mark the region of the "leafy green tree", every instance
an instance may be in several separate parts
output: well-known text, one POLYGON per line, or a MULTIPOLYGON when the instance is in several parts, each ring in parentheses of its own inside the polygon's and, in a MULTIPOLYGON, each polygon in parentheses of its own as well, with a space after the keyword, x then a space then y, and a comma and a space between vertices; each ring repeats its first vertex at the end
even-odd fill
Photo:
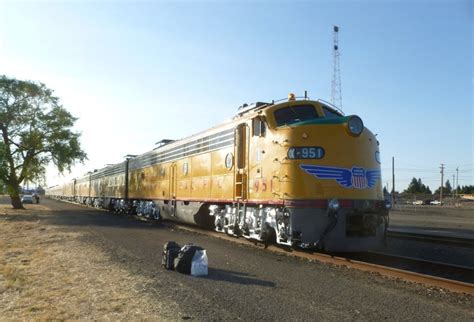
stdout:
POLYGON ((80 134, 71 131, 76 119, 60 105, 58 98, 53 95, 53 91, 43 84, 29 81, 23 81, 1 76, 0 81, 0 133, 1 137, 0 144, 0 180, 5 183, 14 209, 23 208, 20 197, 20 184, 26 180, 31 181, 44 176, 46 164, 53 162, 60 172, 68 171, 76 161, 83 162, 87 156, 80 146, 79 140, 80 134))

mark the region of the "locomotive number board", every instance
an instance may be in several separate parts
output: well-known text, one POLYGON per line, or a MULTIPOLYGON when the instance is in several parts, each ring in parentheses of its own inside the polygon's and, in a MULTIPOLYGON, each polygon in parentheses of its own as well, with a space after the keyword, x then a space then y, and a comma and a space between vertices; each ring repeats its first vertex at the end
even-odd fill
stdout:
POLYGON ((320 159, 324 157, 325 152, 323 148, 321 147, 291 147, 288 151, 288 158, 291 159, 320 159))

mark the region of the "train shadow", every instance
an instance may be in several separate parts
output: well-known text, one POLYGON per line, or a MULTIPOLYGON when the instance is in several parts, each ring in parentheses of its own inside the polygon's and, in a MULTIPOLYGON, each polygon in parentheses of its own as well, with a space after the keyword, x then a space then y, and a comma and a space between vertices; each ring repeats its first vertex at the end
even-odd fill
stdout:
POLYGON ((154 221, 141 220, 135 216, 129 215, 119 215, 112 212, 89 209, 75 210, 71 213, 71 211, 59 211, 56 216, 52 216, 48 218, 47 223, 58 226, 78 226, 128 228, 144 230, 153 230, 166 228, 158 222, 154 221))
POLYGON ((246 285, 255 285, 267 287, 276 287, 275 283, 268 281, 263 280, 253 277, 246 273, 214 268, 208 267, 208 276, 204 277, 206 279, 216 281, 221 281, 239 284, 246 285))
POLYGON ((62 226, 66 228, 79 227, 106 227, 131 228, 145 230, 149 229, 154 230, 164 228, 162 225, 155 221, 139 220, 142 219, 131 215, 119 215, 109 211, 92 208, 76 204, 64 203, 57 201, 45 200, 43 204, 49 208, 35 211, 34 207, 27 206, 25 210, 19 210, 9 211, 8 215, 4 215, 3 220, 18 222, 41 222, 56 226, 62 226))

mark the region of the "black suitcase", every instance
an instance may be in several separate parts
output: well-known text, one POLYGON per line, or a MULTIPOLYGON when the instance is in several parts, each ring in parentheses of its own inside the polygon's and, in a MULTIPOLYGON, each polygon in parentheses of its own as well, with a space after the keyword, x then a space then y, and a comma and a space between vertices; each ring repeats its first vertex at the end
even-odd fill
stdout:
POLYGON ((181 248, 181 246, 175 242, 173 241, 168 241, 168 242, 164 244, 162 258, 162 265, 168 270, 174 270, 174 260, 177 256, 181 248))

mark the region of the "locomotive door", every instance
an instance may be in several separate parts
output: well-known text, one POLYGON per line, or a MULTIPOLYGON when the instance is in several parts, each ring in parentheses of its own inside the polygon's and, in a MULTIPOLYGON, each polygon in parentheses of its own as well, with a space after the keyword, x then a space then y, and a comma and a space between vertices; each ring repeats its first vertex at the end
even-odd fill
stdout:
POLYGON ((248 150, 249 128, 246 123, 243 123, 238 125, 235 131, 235 154, 236 158, 235 167, 234 190, 234 195, 235 199, 239 201, 241 200, 243 201, 247 199, 248 191, 248 150))
POLYGON ((170 197, 169 195, 170 201, 170 214, 173 216, 177 215, 176 214, 176 200, 177 180, 177 166, 175 162, 173 162, 170 166, 170 174, 169 181, 170 179, 169 185, 170 197))

